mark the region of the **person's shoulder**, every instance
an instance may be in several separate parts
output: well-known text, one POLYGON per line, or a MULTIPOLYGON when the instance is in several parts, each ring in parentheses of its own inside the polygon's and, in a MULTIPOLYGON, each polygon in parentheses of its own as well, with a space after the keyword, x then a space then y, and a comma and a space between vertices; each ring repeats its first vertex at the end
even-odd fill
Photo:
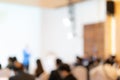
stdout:
POLYGON ((15 80, 16 76, 13 76, 8 79, 10 80, 15 80))
POLYGON ((28 77, 30 80, 35 80, 35 77, 29 74, 28 77))
POLYGON ((23 76, 30 77, 28 78, 34 79, 36 78, 32 75, 27 73, 24 73, 23 76))
POLYGON ((50 72, 56 72, 58 70, 53 70, 50 72))
POLYGON ((78 80, 71 74, 64 79, 65 80, 78 80))
POLYGON ((69 79, 72 80, 78 80, 72 75, 70 75, 69 79))
POLYGON ((29 74, 26 74, 32 78, 35 78, 33 75, 29 74))
POLYGON ((48 80, 49 78, 49 74, 45 72, 44 72, 40 75, 39 80, 48 80))
POLYGON ((73 75, 72 80, 77 80, 73 75))
POLYGON ((57 70, 54 70, 50 72, 52 73, 55 74, 53 73, 58 73, 58 71, 57 70))

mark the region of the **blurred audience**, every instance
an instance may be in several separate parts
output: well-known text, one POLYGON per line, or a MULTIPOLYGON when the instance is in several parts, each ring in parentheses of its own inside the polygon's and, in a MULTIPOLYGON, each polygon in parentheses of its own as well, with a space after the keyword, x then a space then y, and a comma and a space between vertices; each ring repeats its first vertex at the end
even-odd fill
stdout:
POLYGON ((14 62, 18 60, 17 59, 16 57, 9 57, 8 60, 8 64, 6 68, 4 70, 4 68, 0 70, 0 78, 3 77, 10 78, 8 77, 14 76, 13 67, 14 69, 14 62))
POLYGON ((75 67, 76 66, 82 66, 83 65, 82 61, 83 63, 83 59, 81 57, 77 56, 76 59, 75 67))
POLYGON ((56 69, 52 71, 50 75, 49 80, 61 80, 61 78, 58 72, 58 68, 59 68, 61 64, 63 64, 62 60, 60 59, 56 59, 56 69))
POLYGON ((9 57, 8 59, 8 63, 7 68, 9 68, 11 71, 14 67, 14 62, 18 61, 17 60, 17 58, 15 57, 9 57))
POLYGON ((101 64, 96 67, 92 69, 91 68, 90 75, 90 80, 117 80, 118 76, 117 69, 113 64, 115 63, 114 60, 115 62, 115 57, 111 56, 106 60, 105 60, 104 64, 101 64))
POLYGON ((73 68, 72 67, 72 72, 74 76, 75 76, 77 80, 87 80, 87 70, 85 66, 83 64, 83 59, 78 56, 76 58, 76 62, 73 68))
POLYGON ((115 64, 115 58, 117 57, 113 56, 111 56, 103 63, 106 64, 111 64, 111 65, 115 64))
POLYGON ((74 67, 71 66, 67 64, 64 64, 61 59, 56 59, 55 65, 56 63, 56 69, 52 71, 51 71, 50 75, 47 74, 43 68, 41 60, 39 59, 36 60, 37 68, 35 70, 34 75, 31 75, 27 72, 25 70, 26 67, 22 66, 24 65, 20 63, 19 62, 16 57, 9 57, 8 60, 8 64, 6 68, 5 69, 1 69, 2 64, 1 66, 0 64, 0 78, 9 78, 9 80, 120 80, 120 66, 115 56, 111 56, 107 59, 102 61, 101 59, 96 56, 95 57, 93 56, 90 57, 86 56, 82 58, 78 56, 76 58, 76 62, 74 63, 74 67))

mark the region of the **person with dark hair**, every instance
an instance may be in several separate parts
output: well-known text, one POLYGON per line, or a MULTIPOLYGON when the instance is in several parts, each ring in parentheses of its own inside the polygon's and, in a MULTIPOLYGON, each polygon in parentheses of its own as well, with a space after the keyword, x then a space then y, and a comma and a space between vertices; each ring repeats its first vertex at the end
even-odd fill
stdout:
POLYGON ((36 63, 37 65, 37 69, 35 70, 35 74, 36 80, 48 80, 48 75, 44 70, 40 59, 37 59, 36 63))
POLYGON ((17 60, 17 58, 15 57, 9 57, 8 59, 8 63, 7 68, 11 70, 12 70, 14 66, 14 62, 18 61, 17 60))
POLYGON ((35 80, 35 78, 31 75, 27 73, 24 72, 24 68, 22 64, 16 61, 15 63, 14 61, 14 68, 13 69, 15 73, 15 76, 10 77, 9 80, 35 80))
POLYGON ((50 75, 49 80, 61 80, 61 78, 58 72, 58 67, 63 63, 61 59, 56 59, 56 65, 57 69, 52 71, 50 75))
POLYGON ((56 59, 56 66, 58 66, 62 64, 62 60, 60 59, 56 59))
POLYGON ((109 64, 113 65, 115 63, 115 59, 116 57, 115 56, 111 56, 103 63, 105 64, 109 64))
POLYGON ((82 62, 83 60, 81 57, 77 56, 76 59, 76 63, 73 65, 78 66, 83 66, 82 62))
POLYGON ((35 71, 35 77, 39 77, 44 71, 40 60, 39 59, 36 61, 37 67, 37 69, 35 71))
POLYGON ((11 57, 8 58, 8 63, 7 68, 11 70, 12 68, 13 70, 13 58, 11 57))
POLYGON ((62 66, 61 64, 59 68, 58 68, 60 75, 61 76, 63 80, 78 80, 72 75, 70 67, 68 64, 62 64, 62 66))
POLYGON ((13 62, 17 61, 17 58, 15 57, 13 57, 13 62))

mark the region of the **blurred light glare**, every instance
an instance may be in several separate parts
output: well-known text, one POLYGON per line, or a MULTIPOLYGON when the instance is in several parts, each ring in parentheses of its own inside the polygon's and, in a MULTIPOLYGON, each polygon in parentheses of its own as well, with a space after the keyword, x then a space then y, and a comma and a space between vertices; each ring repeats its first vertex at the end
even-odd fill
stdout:
POLYGON ((72 24, 69 18, 65 18, 63 19, 63 23, 66 27, 70 27, 72 24))
POLYGON ((112 33, 111 34, 112 46, 112 55, 115 55, 116 53, 116 22, 115 17, 112 17, 111 27, 112 33))

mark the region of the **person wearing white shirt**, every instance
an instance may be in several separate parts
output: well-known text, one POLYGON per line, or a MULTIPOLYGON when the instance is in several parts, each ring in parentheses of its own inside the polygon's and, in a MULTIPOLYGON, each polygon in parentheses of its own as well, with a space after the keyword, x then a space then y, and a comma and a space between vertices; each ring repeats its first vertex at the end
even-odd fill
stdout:
POLYGON ((90 80, 117 80, 118 75, 115 67, 114 67, 110 64, 101 64, 103 65, 99 65, 99 66, 95 68, 90 71, 90 80))

